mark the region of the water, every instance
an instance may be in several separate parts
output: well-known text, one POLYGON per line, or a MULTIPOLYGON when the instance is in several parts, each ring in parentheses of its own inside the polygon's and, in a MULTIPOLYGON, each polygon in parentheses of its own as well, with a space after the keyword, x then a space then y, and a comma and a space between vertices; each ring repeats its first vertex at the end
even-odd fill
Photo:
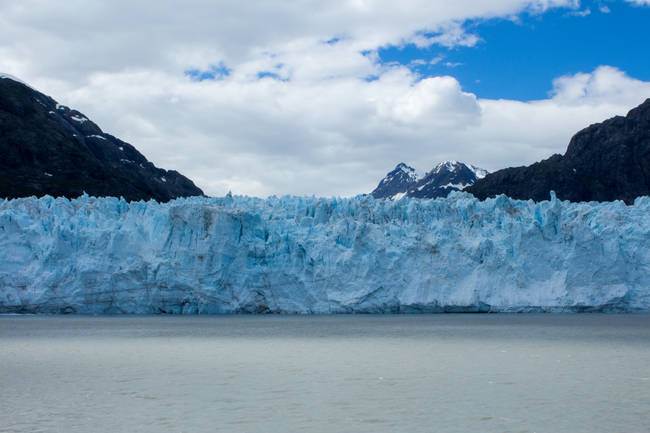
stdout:
POLYGON ((272 316, 183 317, 96 317, 0 316, 0 432, 449 432, 650 432, 650 315, 499 315, 330 316, 302 317, 272 316))

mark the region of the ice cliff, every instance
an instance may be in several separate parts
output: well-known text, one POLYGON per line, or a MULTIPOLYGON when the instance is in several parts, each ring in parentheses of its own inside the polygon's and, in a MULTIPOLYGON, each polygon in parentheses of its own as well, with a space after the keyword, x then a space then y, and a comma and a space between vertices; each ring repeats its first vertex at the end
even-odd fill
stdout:
POLYGON ((649 311, 650 301, 650 197, 639 198, 630 207, 621 202, 587 203, 517 201, 501 196, 481 202, 466 193, 453 193, 445 199, 378 200, 365 196, 348 199, 297 198, 291 197, 261 199, 238 197, 179 199, 162 204, 153 201, 128 203, 114 198, 30 198, 0 201, 0 312, 183 313, 281 312, 286 313, 470 311, 649 311))

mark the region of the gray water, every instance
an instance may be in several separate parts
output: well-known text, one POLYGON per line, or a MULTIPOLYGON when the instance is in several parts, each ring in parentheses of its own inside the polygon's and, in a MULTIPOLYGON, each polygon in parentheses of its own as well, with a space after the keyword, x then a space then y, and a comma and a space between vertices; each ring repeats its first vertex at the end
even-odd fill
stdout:
POLYGON ((650 315, 493 315, 336 316, 116 317, 86 317, 0 316, 0 432, 496 432, 650 432, 650 315))

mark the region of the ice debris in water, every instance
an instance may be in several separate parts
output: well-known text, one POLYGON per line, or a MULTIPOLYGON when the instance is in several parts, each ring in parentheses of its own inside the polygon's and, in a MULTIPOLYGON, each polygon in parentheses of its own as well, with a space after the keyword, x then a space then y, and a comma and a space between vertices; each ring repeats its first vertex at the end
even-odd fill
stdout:
POLYGON ((0 312, 183 313, 278 312, 287 313, 494 311, 649 311, 650 302, 650 197, 641 197, 630 207, 621 202, 601 203, 568 203, 554 197, 546 202, 518 201, 502 196, 481 202, 470 195, 457 192, 444 199, 376 200, 368 196, 343 199, 289 197, 261 199, 228 195, 221 198, 182 198, 163 204, 153 201, 128 203, 122 199, 83 196, 74 200, 50 197, 0 200, 0 312))

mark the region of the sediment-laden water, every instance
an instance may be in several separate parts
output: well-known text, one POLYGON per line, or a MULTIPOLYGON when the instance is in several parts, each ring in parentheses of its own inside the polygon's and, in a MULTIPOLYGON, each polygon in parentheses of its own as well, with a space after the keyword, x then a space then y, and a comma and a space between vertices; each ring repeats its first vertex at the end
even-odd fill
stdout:
POLYGON ((646 432, 650 421, 650 315, 509 315, 278 316, 219 316, 213 317, 128 316, 106 317, 68 316, 0 316, 0 432, 464 432, 646 432))

